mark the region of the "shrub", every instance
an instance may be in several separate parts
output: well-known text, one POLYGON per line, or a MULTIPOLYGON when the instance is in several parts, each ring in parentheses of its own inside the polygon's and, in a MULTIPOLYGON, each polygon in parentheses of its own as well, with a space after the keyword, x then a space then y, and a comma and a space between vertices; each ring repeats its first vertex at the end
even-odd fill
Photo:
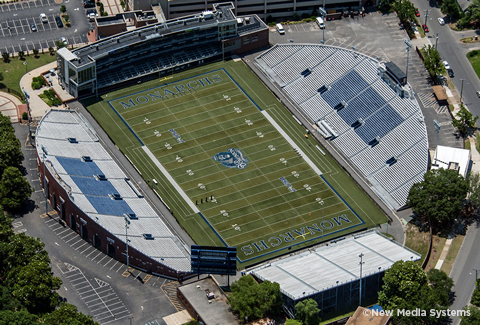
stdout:
POLYGON ((36 82, 32 82, 31 85, 31 86, 33 90, 40 89, 42 85, 36 82))
POLYGON ((22 115, 22 119, 24 120, 28 120, 28 113, 27 112, 23 112, 22 115))

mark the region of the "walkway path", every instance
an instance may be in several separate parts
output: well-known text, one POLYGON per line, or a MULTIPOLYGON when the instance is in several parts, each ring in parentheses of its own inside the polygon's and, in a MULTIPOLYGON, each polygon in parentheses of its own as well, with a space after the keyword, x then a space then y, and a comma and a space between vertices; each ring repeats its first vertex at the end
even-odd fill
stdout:
POLYGON ((0 92, 0 113, 6 116, 9 116, 12 122, 13 123, 14 123, 18 122, 21 118, 21 113, 19 110, 19 106, 22 105, 21 101, 16 97, 11 94, 3 92, 0 92))

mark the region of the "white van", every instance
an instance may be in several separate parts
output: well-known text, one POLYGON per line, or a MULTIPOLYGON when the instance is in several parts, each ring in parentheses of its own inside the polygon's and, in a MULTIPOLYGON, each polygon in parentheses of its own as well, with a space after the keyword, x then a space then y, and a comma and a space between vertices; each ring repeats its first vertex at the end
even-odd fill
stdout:
POLYGON ((276 28, 280 35, 281 34, 285 34, 285 31, 283 27, 279 22, 277 25, 276 23, 276 28))
POLYGON ((316 20, 316 22, 320 29, 321 29, 325 28, 324 19, 321 17, 317 17, 316 20))

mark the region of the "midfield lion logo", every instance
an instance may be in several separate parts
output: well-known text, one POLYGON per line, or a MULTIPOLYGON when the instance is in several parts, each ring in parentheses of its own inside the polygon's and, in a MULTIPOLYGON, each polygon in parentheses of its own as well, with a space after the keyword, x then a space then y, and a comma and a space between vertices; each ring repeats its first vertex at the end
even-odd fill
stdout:
POLYGON ((243 156, 243 154, 240 149, 229 148, 226 152, 222 152, 218 153, 211 158, 216 161, 220 161, 224 167, 230 168, 234 168, 243 169, 248 165, 249 160, 243 156))

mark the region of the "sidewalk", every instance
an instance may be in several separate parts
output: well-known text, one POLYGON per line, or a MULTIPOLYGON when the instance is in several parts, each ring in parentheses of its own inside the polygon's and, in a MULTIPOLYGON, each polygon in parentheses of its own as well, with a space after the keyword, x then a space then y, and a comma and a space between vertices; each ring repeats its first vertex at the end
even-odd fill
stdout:
MULTIPOLYGON (((49 88, 53 88, 58 95, 62 101, 65 101, 74 98, 64 90, 63 90, 56 77, 56 75, 50 78, 53 84, 53 87, 43 87, 34 91, 31 86, 33 77, 36 77, 48 72, 51 69, 56 69, 57 65, 57 61, 55 61, 48 64, 33 70, 29 72, 22 77, 20 81, 20 85, 21 89, 25 91, 29 95, 30 113, 33 120, 39 120, 45 113, 49 111, 51 107, 48 106, 39 96, 45 90, 49 88)), ((57 109, 62 107, 54 107, 57 109)))
POLYGON ((12 123, 15 123, 20 121, 22 112, 20 108, 23 105, 20 100, 16 97, 8 93, 4 92, 0 92, 0 112, 5 116, 9 116, 10 118, 12 123))

